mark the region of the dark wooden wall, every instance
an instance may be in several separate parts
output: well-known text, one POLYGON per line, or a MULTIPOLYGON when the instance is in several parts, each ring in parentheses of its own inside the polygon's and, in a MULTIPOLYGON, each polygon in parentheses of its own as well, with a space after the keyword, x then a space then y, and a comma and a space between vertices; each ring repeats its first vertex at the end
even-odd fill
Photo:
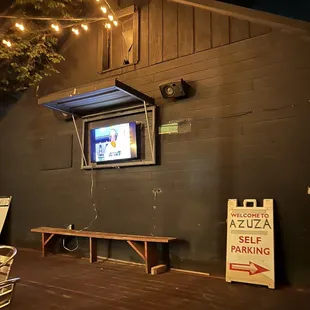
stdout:
MULTIPOLYGON (((65 57, 71 60, 61 64, 59 69, 62 74, 62 80, 56 75, 42 82, 40 93, 42 95, 65 88, 74 86, 101 78, 114 78, 122 74, 160 63, 209 50, 259 36, 270 32, 270 28, 260 25, 213 13, 207 11, 178 4, 164 0, 124 0, 119 2, 122 9, 134 4, 139 8, 139 60, 138 64, 108 70, 101 75, 97 74, 103 70, 102 66, 103 60, 106 56, 102 45, 105 40, 103 32, 104 23, 91 24, 91 32, 82 36, 78 40, 74 37, 69 38, 63 48, 65 57)), ((122 64, 119 58, 111 67, 122 64)), ((114 54, 116 49, 112 48, 114 54)))
POLYGON ((148 4, 141 7, 141 53, 140 66, 147 65, 151 65, 209 49, 214 48, 253 37, 270 31, 270 29, 243 21, 203 10, 166 1, 159 0, 150 0, 148 4))
MULTIPOLYGON (((181 7, 175 10, 167 2, 151 1, 141 8, 141 61, 137 66, 113 71, 96 78, 96 32, 81 38, 82 48, 77 42, 68 44, 67 60, 60 69, 61 74, 42 84, 42 93, 68 86, 75 85, 100 78, 108 80, 118 77, 133 87, 155 97, 160 109, 159 122, 163 124, 172 120, 187 119, 191 121, 191 132, 159 137, 160 164, 156 166, 129 168, 117 170, 98 170, 94 172, 94 195, 100 216, 91 229, 114 232, 176 236, 187 241, 172 247, 172 264, 176 267, 205 271, 218 275, 224 275, 225 259, 227 199, 275 198, 277 279, 281 281, 287 279, 295 285, 309 285, 310 234, 308 221, 310 217, 309 198, 307 194, 310 170, 308 159, 310 140, 309 129, 310 43, 294 36, 274 31, 258 36, 260 27, 229 19, 181 7), (191 98, 177 102, 162 99, 158 87, 162 81, 183 77, 196 90, 191 98), (208 29, 197 25, 198 21, 209 21, 206 16, 217 25, 208 29), (163 192, 155 198, 152 191, 159 187, 163 192), (168 23, 178 39, 165 30, 168 23), (169 14, 178 21, 177 26, 168 18, 169 14), (153 23, 162 18, 164 22, 157 27, 153 23), (159 52, 153 52, 156 46, 159 52)), ((0 195, 14 195, 8 232, 11 242, 24 246, 35 246, 39 244, 39 236, 30 233, 30 228, 43 225, 63 227, 73 222, 78 229, 86 226, 93 218, 92 202, 89 197, 90 173, 80 170, 81 157, 76 137, 73 137, 72 168, 59 170, 41 171, 41 139, 74 134, 73 123, 58 122, 47 108, 37 107, 35 94, 30 91, 2 117, 0 123, 0 195)), ((116 258, 138 260, 122 242, 112 244, 111 255, 116 258)), ((108 248, 101 243, 99 247, 101 255, 106 255, 108 248)), ((63 151, 59 148, 55 148, 53 156, 63 151)))

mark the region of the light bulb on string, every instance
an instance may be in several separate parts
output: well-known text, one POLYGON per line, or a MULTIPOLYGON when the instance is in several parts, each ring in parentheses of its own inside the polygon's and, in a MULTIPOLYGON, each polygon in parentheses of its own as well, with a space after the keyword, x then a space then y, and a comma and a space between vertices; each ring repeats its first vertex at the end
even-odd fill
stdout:
POLYGON ((111 24, 110 23, 106 23, 105 26, 105 28, 110 29, 111 29, 111 24))
POLYGON ((113 23, 115 26, 118 26, 118 21, 114 20, 113 23))
POLYGON ((80 26, 86 31, 88 31, 89 27, 87 26, 89 25, 83 24, 80 26))
POLYGON ((109 20, 112 21, 113 21, 114 18, 113 15, 108 15, 109 20))
POLYGON ((3 38, 2 43, 8 47, 11 47, 12 45, 12 43, 11 42, 4 39, 3 38))
POLYGON ((79 30, 75 28, 72 28, 72 32, 76 35, 79 35, 79 30))
POLYGON ((51 27, 53 29, 57 32, 61 31, 60 30, 60 27, 56 24, 52 24, 51 27))
POLYGON ((105 15, 107 12, 107 8, 103 6, 101 6, 101 10, 105 15))
POLYGON ((15 27, 22 31, 26 30, 25 29, 24 25, 19 23, 17 23, 16 22, 15 27))

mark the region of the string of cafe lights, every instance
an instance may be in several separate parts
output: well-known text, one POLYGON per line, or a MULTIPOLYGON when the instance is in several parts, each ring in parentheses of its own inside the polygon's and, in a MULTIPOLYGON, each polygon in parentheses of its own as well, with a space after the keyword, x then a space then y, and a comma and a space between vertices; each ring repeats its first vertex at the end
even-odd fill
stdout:
MULTIPOLYGON (((113 26, 117 27, 119 23, 117 17, 115 13, 109 4, 107 0, 93 0, 100 5, 100 10, 104 15, 104 17, 94 18, 60 18, 42 17, 36 17, 24 16, 22 17, 18 16, 0 15, 0 19, 12 19, 10 20, 18 19, 14 26, 16 30, 22 33, 28 30, 24 22, 28 20, 33 21, 50 21, 51 23, 49 29, 46 29, 46 31, 50 31, 56 33, 61 33, 62 29, 71 28, 72 33, 76 36, 80 35, 82 31, 88 31, 90 27, 89 24, 99 21, 107 20, 104 26, 109 31, 113 26), (71 21, 76 23, 69 25, 61 25, 61 22, 65 22, 71 21)), ((15 42, 12 42, 7 38, 2 38, 2 44, 9 48, 13 47, 15 42)))

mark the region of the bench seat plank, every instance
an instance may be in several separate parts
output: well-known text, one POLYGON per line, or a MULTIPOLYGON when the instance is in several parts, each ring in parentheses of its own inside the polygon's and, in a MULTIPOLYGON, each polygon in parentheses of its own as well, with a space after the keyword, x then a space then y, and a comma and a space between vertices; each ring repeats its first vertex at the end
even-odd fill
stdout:
POLYGON ((32 229, 31 232, 42 234, 42 257, 46 256, 46 249, 51 240, 55 240, 57 236, 62 236, 85 237, 89 239, 90 263, 93 263, 97 261, 97 239, 118 240, 126 241, 137 253, 145 262, 146 273, 151 273, 152 268, 158 265, 159 260, 158 249, 156 243, 161 243, 163 250, 163 258, 166 268, 169 268, 169 243, 178 239, 171 237, 165 237, 147 236, 123 234, 99 232, 83 230, 73 230, 61 228, 47 227, 41 227, 32 229))
POLYGON ((176 240, 176 238, 170 237, 145 236, 135 235, 122 234, 112 233, 98 232, 90 231, 72 230, 59 228, 45 227, 40 227, 38 228, 31 229, 31 232, 45 233, 62 235, 83 237, 103 239, 116 240, 124 240, 149 242, 166 243, 176 240))

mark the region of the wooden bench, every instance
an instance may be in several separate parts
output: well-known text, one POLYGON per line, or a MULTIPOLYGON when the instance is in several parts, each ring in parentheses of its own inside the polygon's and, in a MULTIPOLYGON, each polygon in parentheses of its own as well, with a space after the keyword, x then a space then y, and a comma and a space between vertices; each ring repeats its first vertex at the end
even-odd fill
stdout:
POLYGON ((84 237, 89 238, 90 259, 90 263, 97 262, 97 239, 118 240, 125 240, 145 262, 146 273, 150 273, 152 268, 158 265, 160 259, 157 246, 156 244, 159 243, 163 245, 163 256, 162 258, 168 269, 169 267, 169 243, 177 238, 165 237, 145 236, 120 234, 88 231, 72 230, 59 228, 45 227, 31 229, 31 232, 42 233, 42 256, 45 257, 47 253, 47 247, 54 236, 63 236, 84 237))

